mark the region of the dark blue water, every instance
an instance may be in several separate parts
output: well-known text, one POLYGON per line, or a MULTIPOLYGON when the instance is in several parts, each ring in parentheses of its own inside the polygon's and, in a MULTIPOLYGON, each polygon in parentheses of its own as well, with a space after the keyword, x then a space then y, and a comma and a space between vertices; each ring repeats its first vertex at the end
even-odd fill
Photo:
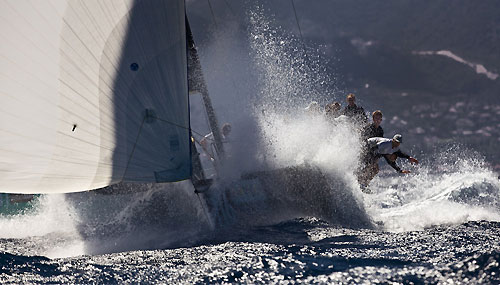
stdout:
MULTIPOLYGON (((221 283, 225 282, 244 283, 264 283, 293 281, 303 283, 321 282, 334 283, 392 282, 405 283, 487 283, 494 284, 500 282, 499 270, 500 256, 500 222, 472 222, 451 226, 438 226, 419 231, 392 233, 376 230, 357 230, 333 227, 318 219, 298 219, 271 226, 216 232, 212 238, 190 247, 130 251, 98 255, 50 259, 46 257, 23 254, 23 248, 32 241, 21 239, 1 239, 0 270, 1 283, 160 283, 221 283)), ((38 241, 43 243, 44 237, 38 237, 38 241)))
POLYGON ((280 189, 255 188, 251 193, 215 185, 210 195, 197 196, 186 183, 147 186, 136 193, 105 195, 94 192, 42 196, 32 213, 0 218, 0 283, 220 283, 363 283, 427 283, 498 284, 500 280, 500 224, 498 220, 498 180, 490 170, 467 168, 468 175, 459 172, 435 175, 426 172, 404 179, 388 175, 377 178, 371 186, 375 193, 367 196, 346 184, 341 190, 334 174, 324 181, 334 186, 328 191, 309 190, 302 192, 280 189))

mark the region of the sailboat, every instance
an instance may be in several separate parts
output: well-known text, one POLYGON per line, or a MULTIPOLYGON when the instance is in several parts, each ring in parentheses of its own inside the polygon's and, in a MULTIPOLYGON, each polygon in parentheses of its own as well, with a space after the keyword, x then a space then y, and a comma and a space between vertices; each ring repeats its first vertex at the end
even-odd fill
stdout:
MULTIPOLYGON (((2 65, 0 92, 0 192, 20 194, 41 194, 78 192, 90 190, 113 194, 141 187, 120 187, 129 183, 167 183, 190 179, 197 193, 208 195, 213 181, 205 176, 192 135, 190 120, 189 93, 201 94, 215 142, 214 146, 220 160, 224 159, 224 149, 218 124, 203 77, 197 52, 186 15, 184 0, 54 0, 50 1, 22 0, 16 1, 0 0, 1 61, 2 65)), ((288 207, 300 207, 304 215, 331 216, 336 202, 328 199, 317 202, 318 191, 328 191, 326 176, 310 167, 289 167, 289 168, 247 173, 233 183, 224 187, 234 188, 230 195, 274 200, 286 211, 288 207), (276 188, 284 189, 278 194, 265 191, 276 188)), ((251 217, 256 208, 239 198, 227 201, 251 217)))

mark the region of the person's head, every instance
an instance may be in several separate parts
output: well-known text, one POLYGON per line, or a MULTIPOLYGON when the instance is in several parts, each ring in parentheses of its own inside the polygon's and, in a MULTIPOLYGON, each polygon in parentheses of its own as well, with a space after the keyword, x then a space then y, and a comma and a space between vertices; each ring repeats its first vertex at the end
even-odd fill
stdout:
POLYGON ((377 110, 372 113, 373 123, 374 121, 374 123, 377 127, 381 124, 383 116, 382 112, 379 110, 377 110))
POLYGON ((222 129, 222 133, 224 136, 228 136, 230 134, 231 130, 231 125, 228 123, 226 123, 222 126, 221 131, 222 129))
POLYGON ((341 104, 338 102, 333 102, 331 105, 331 109, 334 111, 340 111, 341 108, 341 104))
POLYGON ((331 112, 332 108, 332 104, 326 104, 325 107, 325 112, 327 113, 331 112))
POLYGON ((392 140, 392 146, 394 147, 398 147, 402 142, 402 136, 401 134, 398 134, 394 135, 394 136, 392 140))
POLYGON ((331 103, 326 105, 326 115, 328 115, 330 117, 335 118, 339 116, 340 114, 341 106, 339 102, 333 102, 331 103))
POLYGON ((349 93, 351 94, 348 94, 346 99, 349 106, 355 106, 355 95, 353 93, 349 93))

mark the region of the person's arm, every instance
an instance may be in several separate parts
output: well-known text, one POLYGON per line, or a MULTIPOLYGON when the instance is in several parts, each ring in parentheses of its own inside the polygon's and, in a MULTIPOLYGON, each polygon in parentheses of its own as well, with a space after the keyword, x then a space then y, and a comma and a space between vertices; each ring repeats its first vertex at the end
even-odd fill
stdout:
POLYGON ((397 157, 405 158, 409 160, 412 163, 417 164, 419 163, 418 160, 412 157, 407 154, 402 152, 399 149, 398 151, 394 153, 397 157))
POLYGON ((409 159, 411 157, 408 154, 404 153, 400 150, 397 151, 393 153, 397 156, 397 157, 409 159))
POLYGON ((206 135, 201 139, 199 144, 200 144, 205 153, 213 159, 214 156, 213 155, 209 149, 210 149, 210 144, 213 140, 213 135, 214 134, 210 133, 206 135))
POLYGON ((392 161, 388 159, 387 155, 384 155, 384 157, 387 163, 398 172, 402 173, 403 172, 397 165, 395 161, 392 161))

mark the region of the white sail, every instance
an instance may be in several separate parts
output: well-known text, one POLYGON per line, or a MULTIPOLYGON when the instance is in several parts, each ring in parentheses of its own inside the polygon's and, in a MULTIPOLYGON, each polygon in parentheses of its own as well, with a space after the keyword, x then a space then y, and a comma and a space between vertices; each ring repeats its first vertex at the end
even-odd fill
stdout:
POLYGON ((167 182, 189 178, 191 172, 185 22, 184 0, 0 0, 0 60, 2 68, 0 72, 0 192, 17 193, 51 193, 80 191, 98 188, 122 181, 167 182))

